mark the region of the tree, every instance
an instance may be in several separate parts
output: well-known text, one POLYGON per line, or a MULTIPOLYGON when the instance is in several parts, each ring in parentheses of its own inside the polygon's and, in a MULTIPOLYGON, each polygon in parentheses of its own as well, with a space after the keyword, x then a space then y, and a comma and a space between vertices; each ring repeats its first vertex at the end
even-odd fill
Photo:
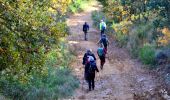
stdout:
POLYGON ((28 0, 30 1, 24 0, 1 0, 0 3, 0 70, 2 74, 2 75, 7 76, 8 79, 14 79, 22 81, 20 82, 25 82, 31 77, 31 73, 33 72, 37 72, 41 74, 44 74, 46 69, 43 65, 45 60, 45 54, 49 51, 53 44, 57 44, 59 40, 60 37, 64 37, 66 34, 66 24, 57 18, 61 18, 64 14, 66 12, 67 6, 71 1, 69 0, 34 0, 28 0))

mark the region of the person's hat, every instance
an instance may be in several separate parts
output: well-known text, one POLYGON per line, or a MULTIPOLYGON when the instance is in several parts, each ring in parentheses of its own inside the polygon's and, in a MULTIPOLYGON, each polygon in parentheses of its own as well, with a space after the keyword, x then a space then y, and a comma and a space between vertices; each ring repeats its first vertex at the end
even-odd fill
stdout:
POLYGON ((86 49, 88 50, 85 52, 90 53, 92 52, 92 49, 86 49))

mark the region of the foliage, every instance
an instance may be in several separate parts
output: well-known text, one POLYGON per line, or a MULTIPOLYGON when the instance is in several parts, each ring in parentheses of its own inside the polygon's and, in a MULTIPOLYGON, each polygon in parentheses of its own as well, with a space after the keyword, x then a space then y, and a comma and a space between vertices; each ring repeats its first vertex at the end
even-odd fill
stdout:
POLYGON ((71 56, 67 49, 68 49, 63 41, 63 37, 67 36, 68 30, 67 26, 65 22, 65 13, 67 12, 68 6, 71 2, 71 0, 30 0, 1 0, 0 3, 0 76, 0 90, 4 95, 9 96, 13 99, 17 100, 30 99, 38 100, 47 99, 56 99, 67 96, 71 95, 71 93, 78 85, 78 81, 72 76, 69 68, 67 68, 71 56))
POLYGON ((170 10, 170 1, 168 0, 149 0, 148 2, 148 6, 149 10, 155 11, 153 12, 158 14, 157 20, 159 25, 156 26, 169 26, 170 22, 170 12, 169 14, 170 10), (163 25, 160 24, 161 22, 162 24, 163 25))
POLYGON ((156 28, 159 27, 169 26, 170 22, 169 18, 170 14, 169 15, 170 7, 170 1, 168 0, 107 0, 103 1, 101 0, 97 0, 99 1, 103 4, 104 8, 105 9, 103 9, 108 18, 113 20, 114 22, 118 23, 122 21, 132 21, 134 23, 148 22, 149 21, 153 22, 153 23, 156 28))
POLYGON ((162 36, 161 35, 158 39, 158 45, 161 46, 165 46, 169 44, 170 42, 170 32, 169 28, 165 27, 161 30, 162 36))
POLYGON ((125 35, 121 32, 116 32, 115 34, 116 40, 118 43, 119 48, 120 47, 124 47, 122 46, 126 45, 127 41, 127 35, 125 35))
POLYGON ((105 14, 107 20, 112 20, 112 25, 111 25, 114 30, 115 31, 114 36, 120 47, 126 46, 131 53, 136 57, 141 56, 139 52, 141 52, 140 48, 144 48, 143 46, 148 43, 155 46, 160 47, 169 45, 169 34, 168 36, 169 30, 169 23, 170 25, 169 16, 170 4, 169 0, 103 0, 97 0, 100 1, 103 6, 103 11, 105 14))
POLYGON ((21 84, 19 80, 15 80, 11 81, 5 79, 6 77, 4 76, 0 78, 0 90, 3 95, 8 96, 13 99, 22 100, 40 100, 44 99, 55 100, 59 98, 66 98, 66 96, 70 96, 73 92, 74 89, 77 88, 79 83, 77 79, 72 75, 70 70, 68 67, 64 67, 64 66, 68 66, 68 64, 63 65, 63 63, 60 63, 60 65, 58 65, 58 62, 62 61, 69 62, 71 56, 69 53, 66 48, 66 47, 61 46, 63 47, 60 47, 61 51, 60 53, 62 60, 58 60, 59 56, 58 58, 59 53, 54 50, 48 53, 46 62, 44 66, 47 68, 47 75, 43 76, 39 75, 39 73, 32 73, 32 77, 31 78, 27 84, 21 84), (65 55, 69 56, 67 58, 69 59, 65 59, 65 55), (67 52, 68 52, 68 53, 64 53, 67 52), (57 68, 55 67, 58 66, 57 68))
POLYGON ((127 43, 127 48, 130 52, 132 55, 132 57, 138 57, 140 45, 138 36, 136 36, 138 35, 134 33, 136 33, 136 30, 133 29, 129 34, 128 40, 127 43))
POLYGON ((140 49, 139 53, 139 57, 141 61, 145 64, 154 64, 155 52, 155 51, 154 47, 148 44, 146 44, 140 49))
POLYGON ((57 44, 59 40, 59 38, 65 36, 67 32, 66 30, 66 26, 65 22, 60 21, 56 21, 56 17, 54 15, 58 16, 62 16, 69 3, 69 1, 65 2, 59 0, 57 1, 52 0, 48 1, 44 0, 30 1, 21 0, 19 1, 3 0, 1 1, 0 2, 0 52, 0 66, 1 66, 0 70, 2 73, 2 75, 5 75, 7 79, 15 78, 15 80, 19 80, 20 82, 25 83, 31 78, 31 72, 33 71, 43 75, 43 73, 47 69, 43 67, 43 65, 46 59, 46 53, 51 49, 53 44, 57 44), (58 12, 53 12, 56 11, 56 8, 58 12))
POLYGON ((93 25, 97 27, 99 27, 100 21, 101 19, 105 19, 105 17, 104 13, 97 11, 95 11, 93 12, 92 13, 93 25))
POLYGON ((153 22, 155 27, 160 27, 169 26, 170 22, 169 18, 170 14, 169 15, 170 7, 170 1, 168 0, 107 0, 103 1, 101 0, 97 0, 99 1, 103 4, 104 8, 105 9, 103 9, 108 18, 114 20, 114 22, 118 23, 122 21, 132 21, 134 23, 148 22, 149 21, 153 22))
POLYGON ((87 8, 89 3, 93 1, 94 0, 72 0, 74 1, 70 4, 68 10, 69 8, 69 11, 73 12, 71 13, 75 13, 81 11, 82 11, 87 8))
POLYGON ((128 40, 129 30, 131 27, 132 23, 128 21, 124 21, 124 23, 122 20, 122 22, 118 24, 119 23, 113 23, 112 28, 114 29, 116 41, 117 41, 120 47, 125 46, 126 45, 128 40))
POLYGON ((116 33, 117 32, 121 32, 126 35, 130 34, 129 33, 130 27, 131 29, 132 23, 129 21, 123 21, 118 24, 113 23, 113 25, 112 26, 116 33))

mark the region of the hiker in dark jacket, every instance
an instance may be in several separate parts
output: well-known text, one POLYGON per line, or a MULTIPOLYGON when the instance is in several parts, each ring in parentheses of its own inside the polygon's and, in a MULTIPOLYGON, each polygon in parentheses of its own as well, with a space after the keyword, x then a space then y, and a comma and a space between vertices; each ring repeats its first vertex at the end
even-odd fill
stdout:
POLYGON ((97 53, 100 59, 100 67, 102 70, 105 62, 106 49, 102 47, 104 46, 101 45, 100 46, 97 50, 97 53))
POLYGON ((87 33, 89 29, 89 26, 86 21, 83 26, 83 31, 85 36, 84 37, 85 40, 87 40, 87 33))
POLYGON ((83 61, 83 63, 81 64, 85 65, 85 69, 84 74, 85 79, 88 83, 89 87, 89 91, 91 91, 91 87, 93 90, 95 86, 94 82, 95 76, 95 71, 99 72, 99 71, 96 65, 96 58, 94 54, 93 55, 91 48, 90 50, 86 50, 88 51, 84 54, 83 61), (93 70, 90 70, 91 69, 93 70))
POLYGON ((92 88, 93 91, 95 87, 95 80, 94 82, 95 78, 95 71, 99 72, 98 68, 97 67, 96 62, 92 56, 88 56, 88 60, 85 66, 85 73, 86 81, 88 82, 89 90, 90 92, 92 88))
POLYGON ((85 65, 87 63, 88 57, 88 56, 92 56, 96 62, 96 58, 94 54, 93 54, 91 49, 89 49, 89 51, 88 49, 84 55, 83 59, 83 63, 81 64, 85 65))
POLYGON ((107 47, 110 43, 107 37, 106 38, 106 34, 103 34, 101 38, 98 42, 97 44, 102 44, 103 45, 106 52, 107 54, 107 47))

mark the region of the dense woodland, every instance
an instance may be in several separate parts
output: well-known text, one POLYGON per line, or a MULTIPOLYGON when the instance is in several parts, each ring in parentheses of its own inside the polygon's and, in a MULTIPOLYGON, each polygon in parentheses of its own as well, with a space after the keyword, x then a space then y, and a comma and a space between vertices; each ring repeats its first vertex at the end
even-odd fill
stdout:
MULTIPOLYGON (((69 34, 69 30, 65 22, 66 18, 71 11, 71 14, 84 10, 90 0, 0 0, 0 76, 0 90, 1 94, 9 98, 20 100, 26 99, 28 100, 32 99, 36 100, 44 98, 49 99, 56 99, 71 95, 74 90, 78 87, 79 82, 72 74, 68 66, 69 66, 70 61, 74 59, 74 55, 70 53, 65 41, 65 37, 69 34)), ((103 6, 102 12, 93 12, 92 17, 94 20, 94 25, 98 25, 101 19, 105 20, 108 26, 107 33, 117 41, 117 46, 127 48, 134 58, 138 58, 151 69, 163 66, 163 69, 169 69, 170 49, 169 50, 170 42, 170 0, 98 0, 103 6)), ((165 76, 166 84, 170 83, 170 76, 165 76)))

